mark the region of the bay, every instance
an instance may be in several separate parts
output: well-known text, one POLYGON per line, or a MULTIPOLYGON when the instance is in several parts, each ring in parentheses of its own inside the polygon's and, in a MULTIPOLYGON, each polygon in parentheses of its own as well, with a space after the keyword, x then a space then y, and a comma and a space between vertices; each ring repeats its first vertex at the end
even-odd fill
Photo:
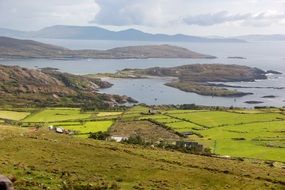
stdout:
MULTIPOLYGON (((144 42, 83 40, 64 40, 34 39, 43 42, 63 46, 72 49, 109 49, 111 48, 135 45, 168 44, 184 47, 198 52, 215 56, 219 58, 213 60, 209 59, 146 59, 140 60, 136 59, 118 60, 86 59, 59 60, 41 59, 9 60, 0 60, 0 64, 9 65, 16 65, 28 68, 37 68, 50 67, 57 68, 61 71, 76 74, 89 74, 111 72, 115 72, 127 68, 146 68, 158 66, 163 67, 170 67, 198 63, 203 64, 208 63, 233 64, 246 65, 252 67, 257 67, 264 70, 274 70, 285 73, 285 42, 260 42, 238 43, 202 43, 144 42), (227 58, 236 56, 243 57, 247 59, 229 59, 227 58)), ((285 74, 282 75, 271 75, 268 80, 264 80, 247 83, 231 83, 229 85, 259 87, 263 88, 242 88, 236 89, 245 92, 251 92, 255 94, 237 98, 229 98, 205 96, 201 96, 194 93, 185 92, 164 85, 169 79, 156 78, 152 79, 105 79, 114 84, 111 88, 102 90, 101 93, 106 93, 124 95, 130 96, 142 103, 153 104, 186 104, 194 103, 200 105, 223 106, 252 107, 255 106, 244 103, 246 101, 261 101, 265 103, 257 105, 262 106, 275 106, 280 107, 285 106, 285 89, 272 89, 275 88, 285 87, 285 74), (261 98, 264 96, 270 96, 271 94, 277 98, 261 98)))

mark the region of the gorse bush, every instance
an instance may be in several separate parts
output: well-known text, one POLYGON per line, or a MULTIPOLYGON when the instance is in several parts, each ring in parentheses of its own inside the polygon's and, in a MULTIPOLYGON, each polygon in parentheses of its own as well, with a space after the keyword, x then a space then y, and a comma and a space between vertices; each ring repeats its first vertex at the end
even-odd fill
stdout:
POLYGON ((89 138, 92 139, 101 140, 105 140, 110 136, 108 132, 106 132, 98 131, 100 132, 90 133, 89 138))

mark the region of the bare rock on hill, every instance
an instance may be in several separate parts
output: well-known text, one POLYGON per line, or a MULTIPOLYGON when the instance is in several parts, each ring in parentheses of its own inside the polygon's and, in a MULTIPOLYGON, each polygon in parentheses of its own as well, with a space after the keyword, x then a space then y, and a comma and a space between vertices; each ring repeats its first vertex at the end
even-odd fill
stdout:
POLYGON ((29 106, 65 106, 96 107, 101 107, 103 108, 113 106, 124 101, 128 101, 128 98, 114 95, 101 94, 97 91, 102 88, 107 88, 112 86, 112 84, 97 78, 90 78, 88 77, 59 72, 54 70, 46 69, 28 69, 15 66, 0 66, 0 93, 1 97, 0 101, 0 105, 29 106))

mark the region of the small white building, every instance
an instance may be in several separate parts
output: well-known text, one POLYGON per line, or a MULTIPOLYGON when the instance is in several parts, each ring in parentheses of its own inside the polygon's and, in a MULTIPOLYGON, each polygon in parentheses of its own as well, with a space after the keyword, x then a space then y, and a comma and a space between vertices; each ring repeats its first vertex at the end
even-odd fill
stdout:
POLYGON ((113 135, 115 136, 111 136, 110 139, 116 141, 117 142, 121 142, 125 140, 128 140, 128 137, 124 136, 117 136, 113 135))
POLYGON ((57 133, 64 133, 64 129, 62 128, 57 127, 56 130, 57 133))
POLYGON ((51 125, 47 128, 51 131, 52 130, 54 130, 54 126, 52 125, 51 125))

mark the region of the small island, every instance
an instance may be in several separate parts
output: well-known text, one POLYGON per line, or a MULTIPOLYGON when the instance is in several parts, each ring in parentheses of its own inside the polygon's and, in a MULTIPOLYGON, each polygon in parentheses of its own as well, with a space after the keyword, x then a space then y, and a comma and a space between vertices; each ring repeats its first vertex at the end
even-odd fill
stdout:
POLYGON ((228 59, 247 59, 247 58, 239 56, 229 56, 228 59))
POLYGON ((136 79, 150 77, 174 77, 175 79, 170 82, 166 83, 165 85, 179 89, 186 92, 191 92, 207 96, 232 97, 240 97, 252 94, 248 92, 242 92, 235 90, 231 90, 225 87, 214 84, 213 82, 229 82, 254 81, 258 79, 267 79, 266 72, 261 69, 238 65, 212 64, 192 64, 182 66, 166 68, 161 67, 157 67, 145 69, 125 69, 116 73, 108 74, 100 74, 95 76, 99 77, 106 76, 116 78, 125 78, 136 79))
POLYGON ((268 74, 272 74, 281 75, 283 73, 276 71, 272 70, 268 70, 267 73, 268 74))
POLYGON ((260 98, 268 98, 273 99, 271 98, 276 98, 278 96, 272 95, 266 95, 268 96, 264 96, 260 98))
POLYGON ((265 102, 260 101, 246 101, 243 103, 250 104, 261 104, 265 102))

